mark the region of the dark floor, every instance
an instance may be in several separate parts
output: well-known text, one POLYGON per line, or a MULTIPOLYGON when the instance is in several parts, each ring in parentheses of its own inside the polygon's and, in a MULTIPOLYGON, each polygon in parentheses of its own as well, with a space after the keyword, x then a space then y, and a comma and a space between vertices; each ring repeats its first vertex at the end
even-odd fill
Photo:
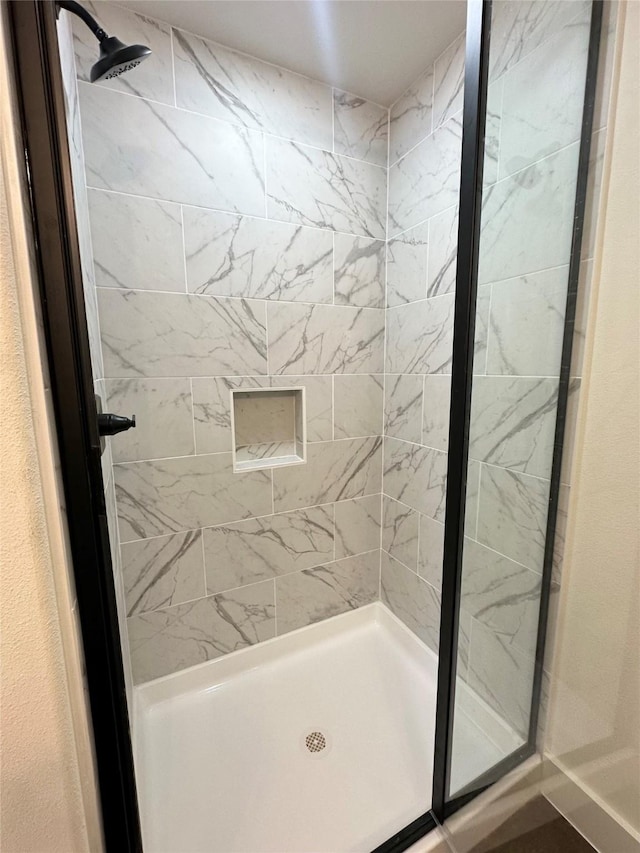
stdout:
POLYGON ((594 848, 541 796, 527 804, 478 845, 470 853, 595 853, 594 848))

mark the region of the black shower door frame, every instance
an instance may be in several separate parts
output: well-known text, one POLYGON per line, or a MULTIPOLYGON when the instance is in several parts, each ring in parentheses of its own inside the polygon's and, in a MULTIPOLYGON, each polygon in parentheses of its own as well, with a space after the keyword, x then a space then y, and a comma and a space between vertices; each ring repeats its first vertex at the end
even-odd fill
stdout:
MULTIPOLYGON (((100 448, 84 299, 56 27, 56 8, 52 0, 10 0, 8 8, 35 246, 36 270, 44 325, 73 568, 79 610, 105 842, 107 851, 141 853, 142 846, 133 758, 100 461, 100 448)), ((401 853, 535 752, 537 726, 570 369, 603 1, 592 0, 592 17, 558 401, 530 724, 527 742, 453 799, 449 795, 469 431, 486 106, 492 0, 468 0, 457 270, 455 304, 446 513, 432 807, 376 849, 375 853, 401 853)))

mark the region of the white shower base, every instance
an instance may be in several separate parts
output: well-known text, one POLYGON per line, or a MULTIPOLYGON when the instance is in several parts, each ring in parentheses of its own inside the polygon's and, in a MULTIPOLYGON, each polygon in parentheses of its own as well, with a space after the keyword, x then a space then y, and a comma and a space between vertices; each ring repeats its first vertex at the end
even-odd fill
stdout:
MULTIPOLYGON (((437 659, 381 602, 360 609, 136 688, 136 759, 145 853, 269 853, 369 851, 430 808, 436 697, 437 659), (322 732, 328 745, 318 753, 309 752, 304 739, 310 732, 322 732)), ((512 735, 478 698, 466 690, 464 700, 473 707, 456 721, 455 787, 471 779, 516 746, 512 735)))

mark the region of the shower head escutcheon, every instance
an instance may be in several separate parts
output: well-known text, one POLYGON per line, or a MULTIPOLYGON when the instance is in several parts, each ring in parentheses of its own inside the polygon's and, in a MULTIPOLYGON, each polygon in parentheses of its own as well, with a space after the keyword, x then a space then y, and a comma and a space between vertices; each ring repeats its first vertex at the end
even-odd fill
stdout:
POLYGON ((90 78, 91 82, 113 78, 134 68, 153 53, 148 47, 141 45, 126 45, 114 36, 110 36, 102 29, 94 18, 78 3, 73 0, 56 0, 57 6, 79 16, 95 35, 100 45, 100 55, 98 61, 91 67, 90 78))

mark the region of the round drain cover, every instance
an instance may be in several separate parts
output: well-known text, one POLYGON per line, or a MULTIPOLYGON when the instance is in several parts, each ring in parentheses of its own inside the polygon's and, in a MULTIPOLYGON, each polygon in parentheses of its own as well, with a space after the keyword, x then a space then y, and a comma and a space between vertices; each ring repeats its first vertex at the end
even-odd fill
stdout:
POLYGON ((326 737, 321 731, 313 731, 306 735, 305 742, 307 749, 312 753, 318 753, 325 749, 327 745, 326 737))

